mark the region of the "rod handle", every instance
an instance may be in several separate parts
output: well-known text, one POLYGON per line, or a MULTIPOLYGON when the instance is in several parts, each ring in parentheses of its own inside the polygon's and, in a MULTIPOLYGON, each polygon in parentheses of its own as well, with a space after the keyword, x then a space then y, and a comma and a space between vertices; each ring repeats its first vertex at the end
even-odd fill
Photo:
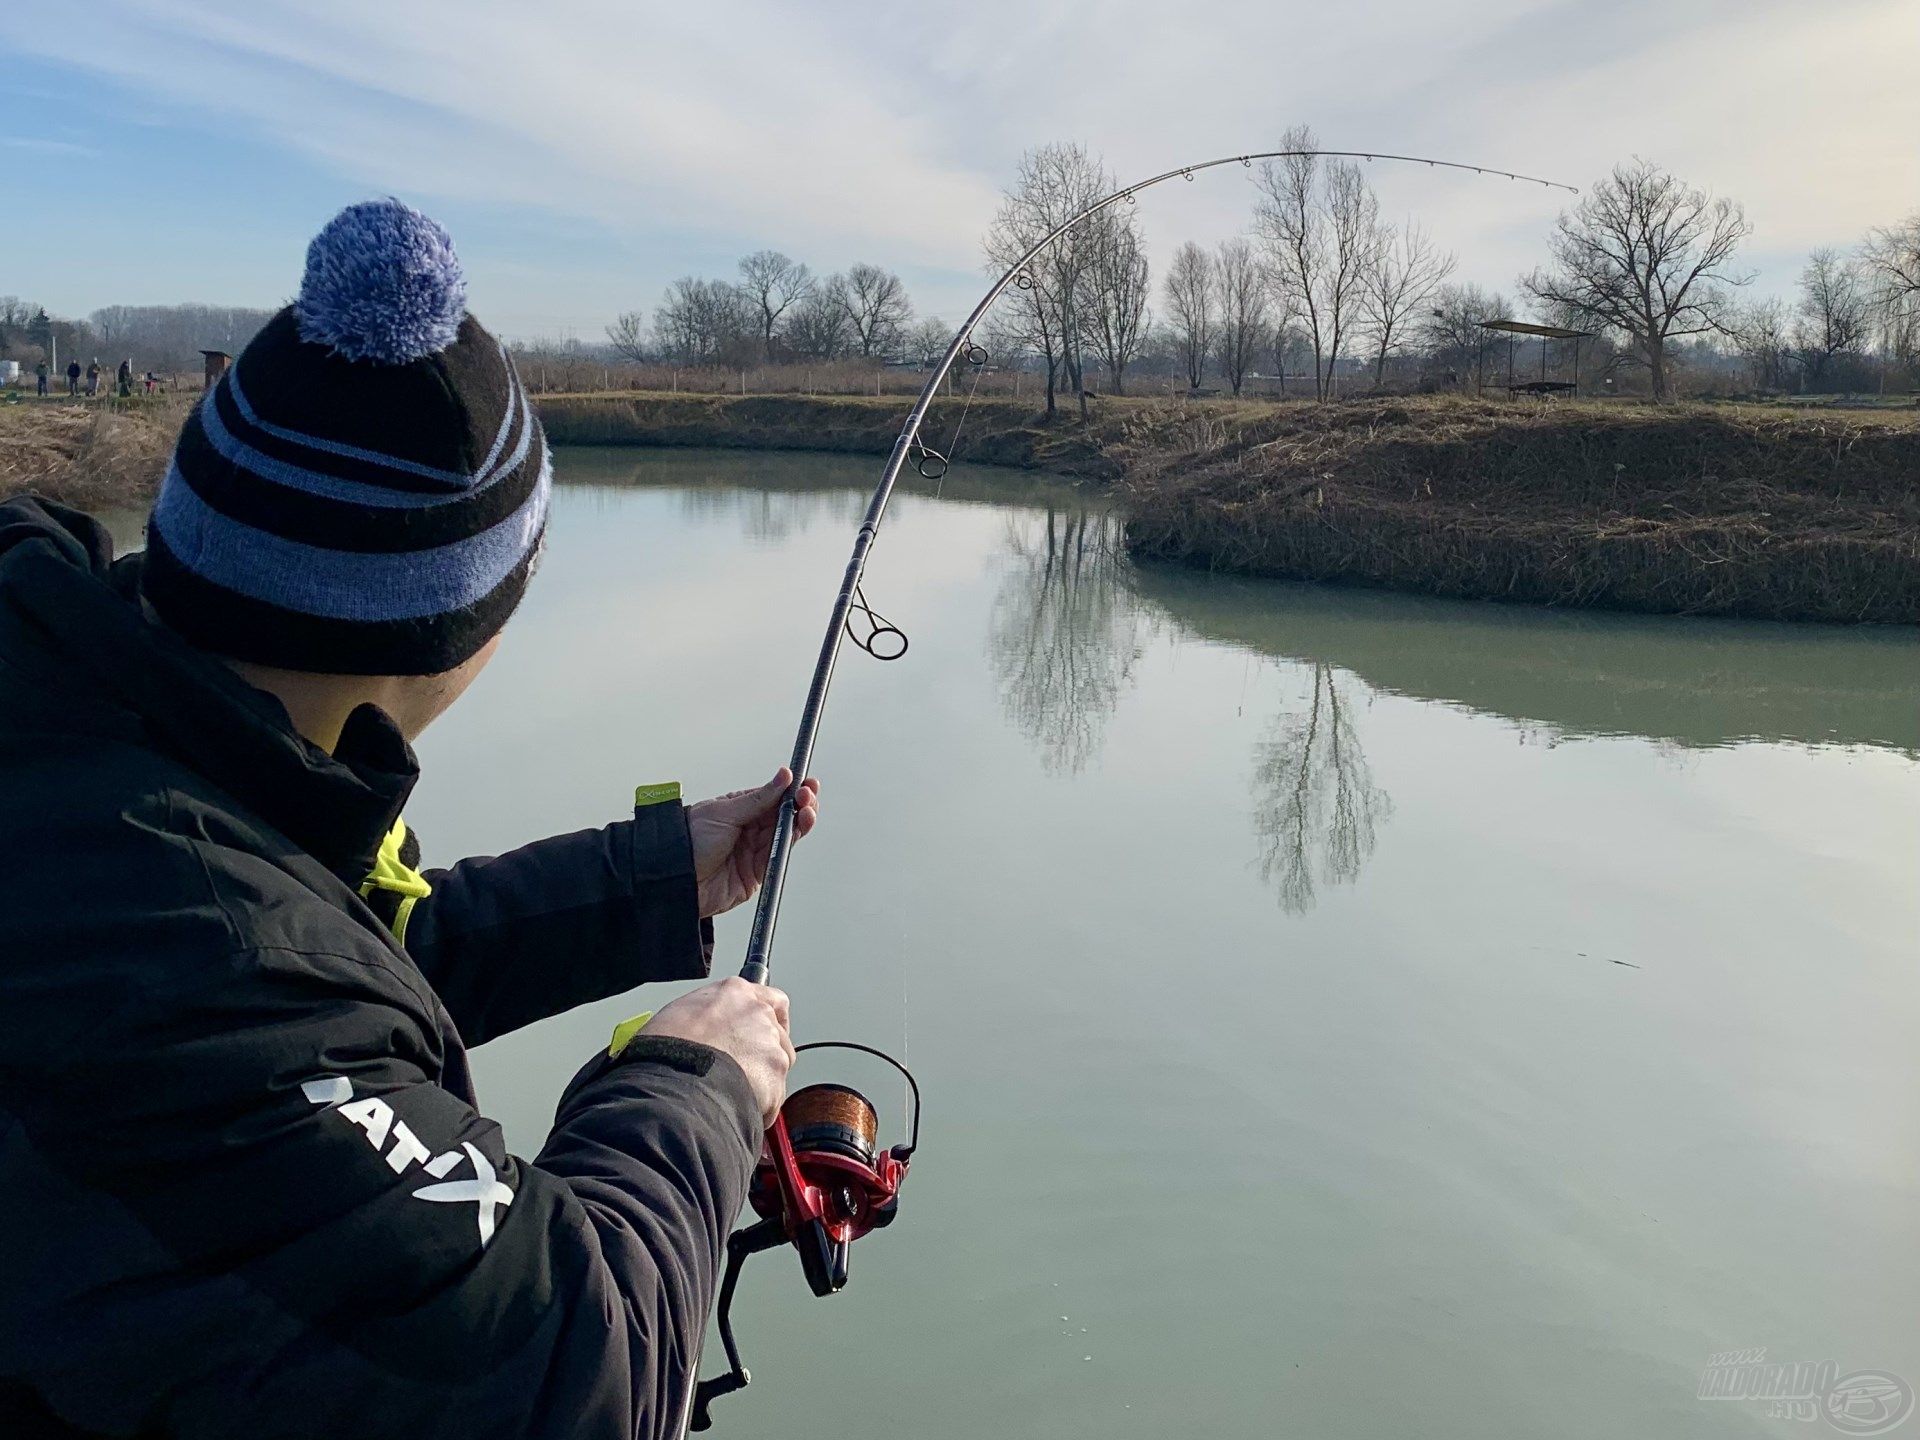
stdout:
POLYGON ((743 965, 739 973, 741 978, 753 984, 767 984, 769 969, 764 961, 757 958, 749 958, 743 965))

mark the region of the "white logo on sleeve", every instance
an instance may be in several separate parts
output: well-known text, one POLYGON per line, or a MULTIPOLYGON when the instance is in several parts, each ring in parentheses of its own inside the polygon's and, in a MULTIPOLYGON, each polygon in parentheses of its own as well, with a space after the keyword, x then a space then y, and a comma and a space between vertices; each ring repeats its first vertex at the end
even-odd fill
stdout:
POLYGON ((384 1100, 372 1096, 356 1101, 352 1099, 352 1084, 345 1076, 324 1075, 302 1083, 302 1093, 311 1104, 326 1107, 362 1131, 376 1153, 383 1152, 386 1163, 397 1175, 417 1164, 437 1182, 412 1192, 413 1198, 439 1203, 471 1202, 476 1205, 479 1242, 483 1249, 496 1232, 496 1208, 511 1205, 514 1195, 482 1152, 470 1143, 463 1142, 460 1150, 433 1155, 384 1100), (474 1178, 450 1181, 445 1178, 465 1160, 473 1166, 474 1178))

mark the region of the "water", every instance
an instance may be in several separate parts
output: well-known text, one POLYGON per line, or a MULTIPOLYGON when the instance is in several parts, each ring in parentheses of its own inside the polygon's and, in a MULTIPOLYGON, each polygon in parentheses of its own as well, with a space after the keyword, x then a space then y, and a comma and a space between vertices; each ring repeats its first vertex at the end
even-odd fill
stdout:
MULTIPOLYGON (((961 471, 898 499, 869 570, 869 597, 913 637, 902 663, 845 656, 819 752, 824 824, 797 859, 776 955, 799 1035, 901 1046, 927 1092, 926 1130, 899 1224, 855 1248, 851 1289, 818 1302, 784 1252, 751 1261, 736 1317, 755 1385, 717 1407, 718 1433, 946 1437, 1821 1435, 1829 1425, 1768 1418, 1764 1402, 1694 1398, 1709 1353, 1738 1347, 1920 1379, 1915 957, 1920 648, 1911 634, 1566 615, 1131 569, 1104 544, 1112 522, 1087 495, 1019 477, 961 471)), ((427 774, 410 814, 437 860, 615 817, 634 783, 677 777, 696 795, 758 782, 782 758, 873 462, 787 455, 565 451, 548 559, 494 666, 421 746, 427 774)), ((648 995, 591 1006, 476 1052, 482 1100, 523 1154, 538 1149, 564 1079, 648 995)), ((897 1115, 898 1091, 877 1068, 808 1062, 803 1076, 851 1078, 897 1115)), ((745 912, 721 920, 721 964, 738 964, 745 912)))

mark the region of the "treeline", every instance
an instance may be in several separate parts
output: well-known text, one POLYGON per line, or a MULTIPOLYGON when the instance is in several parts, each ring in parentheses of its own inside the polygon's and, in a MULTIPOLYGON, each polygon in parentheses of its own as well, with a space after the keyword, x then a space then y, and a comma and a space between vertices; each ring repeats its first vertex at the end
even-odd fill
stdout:
MULTIPOLYGON (((1453 279, 1457 261, 1416 221, 1387 221, 1361 164, 1320 154, 1312 130, 1296 126, 1279 147, 1297 153, 1254 169, 1255 203, 1244 233, 1213 247, 1178 246, 1156 286, 1133 207, 1118 204, 1072 230, 1032 261, 990 317, 983 339, 996 367, 1042 375, 1049 412, 1063 391, 1082 405, 1095 384, 1114 394, 1135 386, 1312 395, 1461 388, 1504 383, 1503 367, 1524 346, 1516 380, 1570 377, 1576 358, 1570 343, 1511 339, 1485 322, 1524 319, 1582 333, 1576 357, 1583 387, 1667 398, 1682 390, 1770 394, 1907 389, 1920 380, 1920 213, 1866 236, 1851 252, 1815 251, 1793 296, 1742 300, 1751 279, 1737 261, 1751 228, 1742 210, 1641 159, 1616 166, 1555 221, 1544 263, 1518 278, 1516 299, 1453 279)), ((849 359, 919 362, 941 351, 951 335, 937 320, 916 324, 899 278, 872 265, 817 279, 806 266, 770 249, 742 259, 737 280, 681 278, 651 316, 631 310, 607 329, 610 346, 622 358, 719 369, 849 359)), ((1048 144, 1025 154, 983 244, 988 267, 998 272, 1045 234, 1119 185, 1103 164, 1079 144, 1048 144)))
MULTIPOLYGON (((1864 237, 1854 252, 1815 251, 1792 299, 1739 300, 1752 277, 1737 268, 1737 251, 1752 230, 1737 202, 1709 196, 1645 160, 1619 165, 1555 222, 1547 263, 1518 278, 1525 314, 1502 295, 1451 280, 1456 263, 1417 222, 1386 222, 1360 164, 1320 155, 1312 131, 1298 126, 1279 147, 1296 153, 1255 170, 1256 203, 1246 232, 1210 249, 1189 242, 1176 249, 1159 287, 1160 315, 1149 314, 1148 263, 1131 207, 1116 205, 1056 243, 1028 268, 1012 303, 993 322, 1000 352, 1032 353, 1058 385, 1084 397, 1086 359, 1093 356, 1115 394, 1145 361, 1150 374, 1178 371, 1192 391, 1215 383, 1239 395, 1252 379, 1324 399, 1342 390, 1435 389, 1495 380, 1509 338, 1483 328, 1487 321, 1523 319, 1585 333, 1580 358, 1586 380, 1668 399, 1682 384, 1770 393, 1907 388, 1920 378, 1920 213, 1864 237)), ((1044 146, 1026 155, 985 244, 989 264, 1004 265, 1042 235, 1118 184, 1080 145, 1044 146)), ((1554 369, 1563 376, 1572 358, 1562 352, 1554 369)))
POLYGON ((29 371, 44 358, 61 368, 74 359, 84 365, 96 359, 110 370, 123 359, 131 359, 136 372, 196 374, 202 369, 201 349, 219 349, 236 355, 275 312, 269 310, 189 304, 154 306, 106 306, 81 319, 52 317, 42 305, 0 294, 0 359, 14 359, 29 371))
POLYGON ((863 262, 841 273, 817 277, 808 266, 774 250, 760 250, 741 259, 736 280, 684 276, 671 284, 651 318, 637 310, 621 313, 605 330, 613 353, 629 361, 737 368, 785 361, 898 360, 944 347, 951 335, 941 321, 930 318, 915 324, 912 302, 898 274, 863 262))

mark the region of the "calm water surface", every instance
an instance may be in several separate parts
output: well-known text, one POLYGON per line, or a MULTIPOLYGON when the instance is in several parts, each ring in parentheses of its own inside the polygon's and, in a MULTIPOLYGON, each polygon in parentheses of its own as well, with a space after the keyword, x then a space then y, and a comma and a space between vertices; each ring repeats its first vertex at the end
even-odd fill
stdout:
MULTIPOLYGON (((793 994, 796 1035, 901 1046, 928 1093, 926 1130, 900 1224, 857 1247, 849 1292, 815 1301, 785 1252, 752 1262, 736 1315, 756 1384, 716 1412, 726 1435, 1023 1436, 1810 1436, 1837 1432, 1745 1402, 1694 1398, 1709 1353, 1738 1347, 1920 1379, 1920 1106, 1916 1093, 1920 649, 1911 635, 1533 612, 1206 577, 1115 560, 1107 515, 1072 489, 960 470, 896 501, 868 576, 869 597, 913 637, 902 663, 845 657, 819 754, 825 820, 795 864, 775 973, 793 994)), ((410 814, 437 860, 613 818, 636 782, 679 777, 695 795, 758 782, 782 757, 873 462, 781 455, 565 451, 548 559, 494 667, 421 746, 427 774, 410 814)), ((637 998, 575 1012, 477 1052, 481 1096, 522 1154, 538 1148, 563 1082, 637 998)), ((806 1062, 800 1076, 849 1078, 898 1103, 879 1071, 806 1062)), ((721 921, 721 963, 738 964, 745 913, 721 921)))

